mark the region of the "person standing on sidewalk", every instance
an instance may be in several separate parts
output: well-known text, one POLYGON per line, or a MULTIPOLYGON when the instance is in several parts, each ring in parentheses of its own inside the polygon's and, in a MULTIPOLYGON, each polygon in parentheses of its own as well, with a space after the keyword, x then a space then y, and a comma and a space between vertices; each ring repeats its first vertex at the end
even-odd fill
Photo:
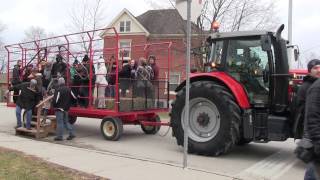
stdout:
MULTIPOLYGON (((303 126, 304 128, 303 132, 296 132, 297 136, 301 136, 301 133, 303 133, 303 137, 302 142, 298 144, 298 146, 300 145, 309 144, 310 139, 309 141, 308 135, 306 131, 306 122, 304 121, 305 115, 305 105, 307 92, 308 90, 315 81, 319 78, 320 78, 320 69, 316 68, 320 65, 320 60, 316 59, 314 59, 308 62, 308 72, 309 74, 304 77, 302 85, 299 88, 297 94, 296 102, 297 106, 297 110, 295 114, 295 123, 296 121, 295 127, 303 126)), ((297 129, 299 128, 294 128, 297 129)))
POLYGON ((64 78, 60 77, 58 80, 58 86, 59 86, 56 91, 55 89, 53 100, 53 106, 55 110, 55 112, 57 123, 56 137, 53 139, 56 141, 62 141, 63 139, 63 134, 64 128, 66 128, 69 134, 69 135, 66 140, 71 140, 76 137, 75 136, 74 131, 71 125, 68 120, 68 111, 70 108, 72 99, 76 100, 76 98, 72 91, 66 85, 65 87, 65 82, 64 78))
MULTIPOLYGON (((305 158, 307 163, 308 163, 304 179, 307 180, 314 180, 319 179, 320 171, 320 79, 317 79, 309 89, 307 93, 306 100, 305 115, 305 119, 307 127, 306 128, 307 132, 313 146, 306 150, 310 153, 304 153, 303 155, 307 154, 310 158, 305 158)), ((318 67, 320 70, 320 65, 318 67)))

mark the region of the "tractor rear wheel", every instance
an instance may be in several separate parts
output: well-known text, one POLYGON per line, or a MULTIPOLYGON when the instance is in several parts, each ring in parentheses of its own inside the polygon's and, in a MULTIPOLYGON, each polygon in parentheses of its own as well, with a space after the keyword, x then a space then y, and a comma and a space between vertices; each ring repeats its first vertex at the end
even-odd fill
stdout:
MULTIPOLYGON (((195 153, 205 155, 209 155, 218 156, 231 150, 234 145, 239 141, 239 131, 240 115, 241 111, 234 98, 226 88, 214 82, 208 81, 198 81, 192 83, 190 89, 189 134, 188 151, 191 153, 195 153)), ((184 127, 185 121, 184 117, 185 107, 185 87, 180 91, 178 93, 176 99, 172 104, 171 121, 173 133, 179 145, 183 146, 184 142, 184 127)))

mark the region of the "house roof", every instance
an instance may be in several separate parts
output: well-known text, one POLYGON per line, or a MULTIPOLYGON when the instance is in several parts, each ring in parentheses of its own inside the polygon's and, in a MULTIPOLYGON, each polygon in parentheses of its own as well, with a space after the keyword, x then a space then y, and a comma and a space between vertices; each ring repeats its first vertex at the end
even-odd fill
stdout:
MULTIPOLYGON (((109 23, 109 25, 105 28, 110 28, 114 26, 114 25, 119 19, 123 14, 127 14, 144 32, 145 30, 145 32, 148 37, 150 33, 148 31, 139 21, 137 21, 136 17, 132 15, 130 11, 125 8, 109 23)), ((102 36, 107 32, 103 32, 99 35, 102 36)))
MULTIPOLYGON (((136 18, 141 24, 143 26, 147 29, 150 34, 158 34, 162 35, 169 34, 184 34, 186 33, 185 28, 186 30, 187 21, 182 18, 182 17, 176 9, 163 9, 161 10, 150 10, 136 17, 136 18)), ((192 24, 192 33, 197 33, 200 31, 197 27, 193 22, 192 24)))

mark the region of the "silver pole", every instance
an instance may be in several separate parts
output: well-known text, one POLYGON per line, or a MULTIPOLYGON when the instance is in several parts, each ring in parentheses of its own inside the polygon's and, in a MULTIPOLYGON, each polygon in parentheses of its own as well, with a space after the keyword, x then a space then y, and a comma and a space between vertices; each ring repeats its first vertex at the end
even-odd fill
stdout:
POLYGON ((187 42, 186 67, 186 94, 185 103, 184 128, 184 151, 183 164, 183 168, 186 169, 187 167, 187 161, 188 147, 188 143, 189 119, 189 95, 190 81, 189 77, 190 69, 190 62, 191 56, 190 58, 191 46, 191 4, 192 0, 187 0, 187 42))
MULTIPOLYGON (((292 45, 292 0, 289 0, 288 18, 288 35, 289 45, 292 45)), ((293 64, 294 60, 292 58, 292 48, 290 48, 292 47, 288 48, 288 56, 289 64, 289 68, 293 68, 294 62, 293 64)))

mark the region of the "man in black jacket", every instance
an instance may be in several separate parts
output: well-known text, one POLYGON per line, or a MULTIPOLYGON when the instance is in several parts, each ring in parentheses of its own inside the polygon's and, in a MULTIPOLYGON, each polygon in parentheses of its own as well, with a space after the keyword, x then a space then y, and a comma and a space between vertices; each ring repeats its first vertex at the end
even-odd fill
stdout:
MULTIPOLYGON (((308 166, 307 165, 307 170, 305 175, 305 179, 315 179, 319 178, 320 160, 320 79, 316 80, 318 81, 315 81, 308 91, 306 100, 305 117, 307 128, 306 128, 313 147, 309 148, 309 150, 313 153, 308 166)), ((316 67, 320 70, 320 64, 316 67)))
MULTIPOLYGON (((299 119, 299 120, 295 122, 299 122, 295 125, 299 126, 304 125, 302 126, 306 127, 306 121, 304 121, 304 117, 305 113, 304 114, 305 109, 305 105, 307 92, 311 85, 319 78, 320 78, 320 70, 316 69, 317 65, 320 65, 320 60, 316 59, 312 59, 314 60, 309 61, 308 66, 308 70, 309 74, 303 78, 303 82, 299 89, 297 93, 297 109, 295 117, 299 119)), ((303 136, 303 141, 309 141, 308 135, 304 127, 303 136)), ((304 142, 307 143, 309 142, 304 142)))
MULTIPOLYGON (((18 85, 19 84, 22 82, 21 79, 21 60, 18 60, 16 65, 14 66, 12 74, 11 85, 14 86, 18 85)), ((13 95, 13 99, 14 103, 16 103, 18 98, 19 92, 19 90, 15 90, 13 95)))
POLYGON ((39 93, 36 91, 37 81, 33 79, 29 82, 22 83, 12 87, 13 90, 17 90, 21 93, 20 94, 18 97, 16 104, 16 112, 17 124, 16 128, 22 127, 21 117, 21 113, 22 109, 25 109, 27 117, 26 128, 30 130, 31 128, 32 110, 36 104, 36 103, 38 100, 39 93))
POLYGON ((71 90, 66 86, 65 87, 65 82, 64 78, 59 78, 58 81, 58 89, 56 89, 54 94, 53 101, 53 106, 55 110, 55 113, 57 122, 57 126, 56 137, 53 139, 56 141, 62 141, 63 139, 63 131, 65 127, 69 133, 69 137, 67 137, 67 140, 71 140, 75 137, 73 129, 71 125, 68 120, 68 111, 71 105, 71 102, 73 99, 76 100, 76 98, 71 90))

